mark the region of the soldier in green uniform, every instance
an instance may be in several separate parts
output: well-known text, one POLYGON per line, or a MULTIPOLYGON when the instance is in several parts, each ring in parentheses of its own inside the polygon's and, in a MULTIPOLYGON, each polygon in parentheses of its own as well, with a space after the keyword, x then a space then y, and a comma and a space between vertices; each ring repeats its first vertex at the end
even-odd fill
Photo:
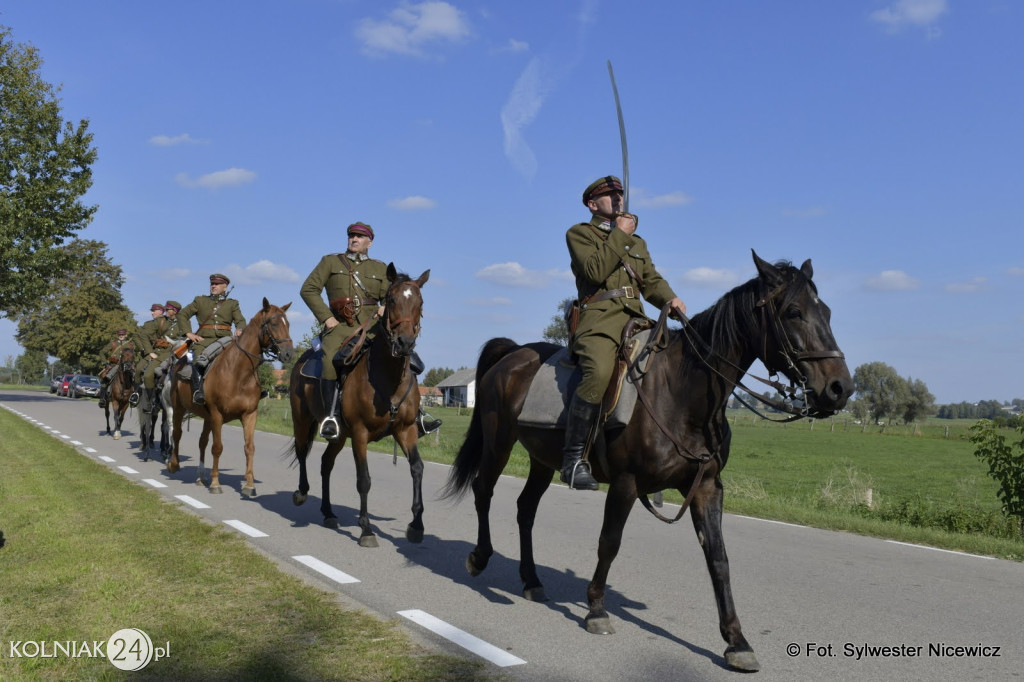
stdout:
MULTIPOLYGON (((320 427, 321 436, 331 441, 339 436, 337 390, 343 383, 349 367, 345 362, 350 347, 342 347, 362 324, 372 325, 372 318, 383 315, 383 302, 390 283, 387 277, 387 264, 369 257, 368 252, 374 238, 374 232, 370 225, 357 221, 347 227, 347 252, 325 255, 302 284, 300 295, 318 321, 324 325, 321 341, 325 359, 320 383, 326 416, 320 427), (322 293, 326 290, 327 299, 325 303, 322 293)), ((422 415, 418 422, 421 431, 430 432, 440 427, 440 420, 427 419, 422 415)), ((416 375, 423 370, 422 362, 414 352, 409 366, 416 375)), ((368 333, 365 342, 367 346, 372 340, 372 333, 368 333)))
POLYGON ((177 314, 182 324, 189 325, 188 319, 194 316, 199 324, 195 333, 190 331, 186 333, 187 338, 194 342, 192 349, 195 357, 192 375, 193 403, 200 405, 205 404, 205 398, 202 388, 202 384, 209 358, 202 352, 219 339, 231 336, 233 324, 236 336, 240 335, 246 323, 237 301, 227 297, 226 292, 230 281, 228 277, 219 273, 210 275, 210 294, 198 296, 177 314))
POLYGON ((605 176, 591 183, 583 193, 582 200, 592 214, 591 221, 570 227, 565 236, 571 258, 571 268, 575 277, 580 308, 577 328, 570 343, 582 369, 582 378, 571 400, 565 434, 561 480, 575 489, 597 490, 598 486, 587 465, 582 459, 588 435, 597 418, 601 401, 610 381, 623 329, 631 317, 646 317, 640 296, 660 309, 668 303, 676 316, 685 314, 686 307, 655 268, 645 241, 636 234, 638 218, 621 212, 623 193, 621 181, 615 176, 605 176))
POLYGON ((135 335, 135 347, 139 354, 136 360, 134 383, 136 387, 129 399, 129 403, 134 407, 138 405, 139 399, 138 386, 143 383, 144 374, 155 356, 154 341, 158 338, 166 324, 164 316, 164 306, 159 303, 155 303, 150 307, 151 319, 143 324, 137 331, 135 335))
POLYGON ((120 369, 119 365, 122 351, 129 348, 135 349, 133 341, 128 338, 128 333, 126 329, 119 329, 116 333, 116 339, 112 340, 109 351, 105 353, 104 360, 107 364, 99 374, 101 385, 99 396, 99 405, 101 409, 106 407, 108 386, 115 378, 120 369))
POLYGON ((142 370, 143 398, 144 406, 147 410, 152 406, 155 399, 155 393, 156 383, 155 374, 161 363, 169 357, 173 348, 186 340, 187 334, 191 332, 191 327, 187 319, 178 316, 182 304, 170 299, 164 306, 163 316, 150 331, 151 336, 147 338, 150 350, 146 355, 142 370))

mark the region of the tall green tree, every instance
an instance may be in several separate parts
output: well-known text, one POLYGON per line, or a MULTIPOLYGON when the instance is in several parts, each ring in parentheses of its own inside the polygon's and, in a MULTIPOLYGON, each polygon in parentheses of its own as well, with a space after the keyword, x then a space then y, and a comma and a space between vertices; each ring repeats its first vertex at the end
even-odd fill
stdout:
POLYGON ((76 124, 63 120, 57 89, 41 79, 39 72, 42 61, 34 47, 14 42, 10 28, 0 25, 0 317, 7 317, 31 310, 45 294, 47 280, 51 273, 68 269, 73 252, 59 248, 73 235, 87 226, 97 207, 85 205, 81 199, 92 184, 91 166, 97 157, 85 118, 76 124))
POLYGON ((25 350, 15 361, 15 365, 21 377, 21 383, 28 384, 38 384, 49 378, 46 374, 48 370, 48 361, 47 354, 42 351, 25 350))
POLYGON ((444 368, 430 368, 425 374, 421 385, 428 387, 434 387, 446 378, 455 373, 455 370, 446 367, 444 368))
POLYGON ((903 411, 903 421, 908 424, 925 418, 936 412, 934 395, 928 389, 924 382, 918 379, 908 378, 906 380, 908 395, 903 411))
POLYGON ((32 312, 19 316, 16 339, 27 350, 42 352, 58 358, 64 363, 84 372, 94 373, 104 366, 107 346, 119 328, 134 329, 134 315, 123 303, 120 289, 124 280, 121 267, 108 260, 106 243, 92 240, 74 240, 61 249, 70 251, 66 260, 76 266, 53 276, 44 288, 43 296, 32 312))
POLYGON ((859 398, 865 402, 867 411, 873 421, 881 421, 902 415, 909 398, 909 389, 905 380, 890 366, 881 362, 870 362, 857 367, 854 373, 855 390, 859 398))
POLYGON ((569 345, 569 331, 565 316, 566 307, 574 298, 568 297, 561 300, 558 306, 558 313, 552 317, 550 322, 543 332, 542 339, 545 341, 565 346, 569 345))

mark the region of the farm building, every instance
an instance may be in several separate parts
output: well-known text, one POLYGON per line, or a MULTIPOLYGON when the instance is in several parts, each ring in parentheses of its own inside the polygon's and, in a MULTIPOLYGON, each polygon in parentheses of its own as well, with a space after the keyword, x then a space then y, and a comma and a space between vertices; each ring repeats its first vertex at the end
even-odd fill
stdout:
POLYGON ((461 369, 438 383, 436 387, 441 391, 443 398, 443 405, 449 407, 475 407, 475 369, 461 369))

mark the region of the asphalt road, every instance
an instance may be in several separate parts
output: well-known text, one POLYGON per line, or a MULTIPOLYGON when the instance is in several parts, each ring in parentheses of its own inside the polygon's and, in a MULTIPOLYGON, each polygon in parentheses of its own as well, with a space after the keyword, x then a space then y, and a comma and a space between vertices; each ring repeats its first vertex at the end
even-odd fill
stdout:
MULTIPOLYGON (((333 474, 333 500, 342 527, 334 531, 321 526, 318 473, 304 507, 292 505, 298 474, 282 457, 290 439, 259 432, 256 447, 257 498, 246 500, 239 493, 244 468, 241 429, 227 427, 221 479, 225 494, 215 496, 196 484, 198 425, 183 435, 183 470, 171 477, 159 462, 140 460, 135 414, 131 415, 122 441, 101 434, 104 419, 94 400, 70 400, 34 392, 0 391, 0 405, 125 477, 215 524, 228 524, 285 571, 339 595, 344 602, 401 622, 416 640, 437 650, 485 661, 495 676, 518 680, 736 680, 740 674, 725 669, 711 584, 689 520, 670 526, 654 520, 637 504, 609 579, 607 606, 617 634, 593 636, 583 628, 586 586, 593 570, 604 495, 552 486, 542 502, 535 533, 535 553, 550 602, 530 603, 520 596, 515 500, 522 483, 507 477, 496 488, 491 520, 496 554, 484 574, 470 578, 463 564, 475 541, 476 519, 470 496, 458 504, 437 501, 448 467, 428 463, 424 477, 426 540, 417 546, 404 539, 411 513, 411 481, 405 460, 393 467, 391 455, 371 453, 370 513, 381 547, 358 547, 357 499, 350 451, 343 452, 333 474)), ((738 613, 762 667, 758 680, 1001 680, 1022 678, 1023 564, 729 515, 724 525, 738 613)), ((311 473, 318 472, 320 445, 315 448, 311 473)))

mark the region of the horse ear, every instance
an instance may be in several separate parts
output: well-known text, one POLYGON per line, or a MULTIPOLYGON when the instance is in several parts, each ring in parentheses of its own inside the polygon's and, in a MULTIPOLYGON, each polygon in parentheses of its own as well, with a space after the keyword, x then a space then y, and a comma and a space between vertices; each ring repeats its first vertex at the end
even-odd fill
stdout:
POLYGON ((395 267, 393 262, 389 262, 386 273, 389 281, 393 282, 397 275, 397 271, 395 267))
POLYGON ((282 312, 286 312, 289 308, 291 304, 291 302, 288 303, 281 307, 282 312))
POLYGON ((801 266, 801 270, 808 280, 813 279, 813 269, 811 259, 807 259, 801 266))
POLYGON ((421 287, 429 280, 430 270, 428 269, 420 275, 420 277, 416 280, 416 284, 421 287))
POLYGON ((264 297, 263 300, 263 305, 262 310, 265 312, 269 310, 270 306, 271 305, 266 297, 264 297))
POLYGON ((769 283, 777 282, 780 277, 779 270, 769 263, 760 258, 752 248, 752 254, 755 265, 761 278, 769 283))

